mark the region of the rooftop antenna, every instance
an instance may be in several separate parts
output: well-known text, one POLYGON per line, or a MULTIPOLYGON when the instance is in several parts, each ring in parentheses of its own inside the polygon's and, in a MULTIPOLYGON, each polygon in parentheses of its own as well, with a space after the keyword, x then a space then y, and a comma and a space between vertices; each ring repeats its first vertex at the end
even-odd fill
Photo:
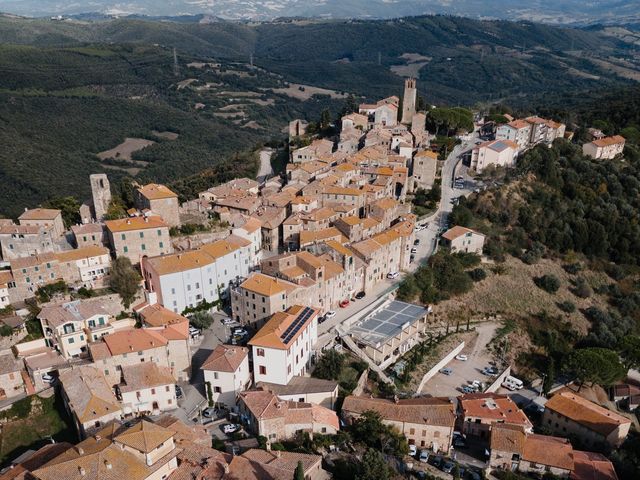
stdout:
POLYGON ((178 70, 178 65, 177 52, 175 46, 173 49, 173 64, 174 76, 176 76, 177 77, 179 73, 178 70))

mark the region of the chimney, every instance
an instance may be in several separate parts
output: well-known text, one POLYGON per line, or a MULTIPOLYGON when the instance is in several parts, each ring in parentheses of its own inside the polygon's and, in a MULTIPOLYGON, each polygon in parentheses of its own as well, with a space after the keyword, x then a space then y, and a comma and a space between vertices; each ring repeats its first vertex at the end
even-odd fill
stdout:
POLYGON ((79 475, 83 477, 87 474, 86 473, 85 469, 81 466, 78 467, 79 475))
POLYGON ((393 399, 395 404, 398 404, 399 403, 399 399, 397 395, 396 396, 395 394, 393 399))
POLYGON ((266 449, 267 451, 271 451, 271 444, 272 443, 268 442, 266 444, 266 449))
POLYGON ((128 218, 126 223, 129 225, 131 224, 131 220, 129 219, 128 218))
POLYGON ((144 219, 145 223, 148 223, 149 220, 147 216, 145 216, 144 219))
POLYGON ((112 464, 107 460, 105 460, 104 463, 104 465, 107 470, 111 470, 112 468, 112 464))
POLYGON ((225 474, 229 474, 230 472, 230 467, 228 463, 225 463, 223 469, 224 467, 224 472, 225 474))
POLYGON ((276 457, 279 458, 281 457, 281 452, 278 450, 276 450, 275 453, 276 457))
POLYGON ((82 447, 77 447, 77 452, 78 450, 79 455, 84 455, 84 451, 82 447))

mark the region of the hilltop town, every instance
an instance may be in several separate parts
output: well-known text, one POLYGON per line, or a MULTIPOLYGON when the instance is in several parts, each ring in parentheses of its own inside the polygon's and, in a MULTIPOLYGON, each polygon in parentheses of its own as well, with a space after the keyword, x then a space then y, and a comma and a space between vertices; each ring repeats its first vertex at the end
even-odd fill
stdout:
MULTIPOLYGON (((609 457, 639 425, 633 411, 640 401, 640 384, 626 377, 636 364, 631 362, 620 376, 561 378, 519 378, 518 367, 493 346, 508 332, 495 318, 453 327, 439 305, 408 293, 410 282, 421 282, 432 259, 469 266, 462 273, 467 282, 484 280, 490 267, 498 277, 495 242, 498 234, 455 221, 482 191, 500 198, 502 182, 527 154, 571 141, 575 133, 557 119, 451 111, 472 127, 465 129, 446 119, 433 128, 436 108, 420 104, 414 78, 407 78, 403 94, 356 106, 333 126, 292 119, 288 129, 289 160, 281 173, 272 171, 270 149, 262 151, 259 178, 237 178, 208 188, 186 202, 164 184, 134 184, 130 209, 119 204, 105 174, 90 175, 92 197, 81 204, 78 224, 69 224, 62 209, 28 208, 16 219, 0 219, 0 341, 0 406, 3 422, 0 479, 258 479, 521 478, 507 474, 579 480, 619 478, 609 457), (39 419, 53 416, 67 419, 69 437, 50 443, 39 419), (10 434, 12 423, 38 432, 32 443, 10 434), (405 378, 419 370, 416 389, 405 378)), ((626 138, 591 128, 581 154, 595 162, 617 162, 625 151, 626 138)), ((553 290, 551 274, 540 280, 540 289, 553 290)), ((454 278, 454 270, 444 270, 443 277, 454 278)))

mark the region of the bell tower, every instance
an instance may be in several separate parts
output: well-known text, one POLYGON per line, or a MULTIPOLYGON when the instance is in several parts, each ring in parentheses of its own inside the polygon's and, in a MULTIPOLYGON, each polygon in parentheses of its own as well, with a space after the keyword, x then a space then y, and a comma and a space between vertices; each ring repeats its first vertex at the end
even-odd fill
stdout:
POLYGON ((413 116, 416 112, 417 91, 416 86, 416 78, 406 78, 405 81, 404 95, 403 99, 402 114, 402 118, 401 123, 408 125, 412 123, 413 116))

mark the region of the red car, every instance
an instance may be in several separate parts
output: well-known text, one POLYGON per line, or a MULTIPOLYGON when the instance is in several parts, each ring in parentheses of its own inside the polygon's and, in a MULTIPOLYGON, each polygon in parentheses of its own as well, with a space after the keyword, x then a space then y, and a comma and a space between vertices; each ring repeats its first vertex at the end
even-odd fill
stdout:
POLYGON ((342 308, 346 308, 350 304, 349 300, 344 300, 340 302, 339 305, 342 308))

